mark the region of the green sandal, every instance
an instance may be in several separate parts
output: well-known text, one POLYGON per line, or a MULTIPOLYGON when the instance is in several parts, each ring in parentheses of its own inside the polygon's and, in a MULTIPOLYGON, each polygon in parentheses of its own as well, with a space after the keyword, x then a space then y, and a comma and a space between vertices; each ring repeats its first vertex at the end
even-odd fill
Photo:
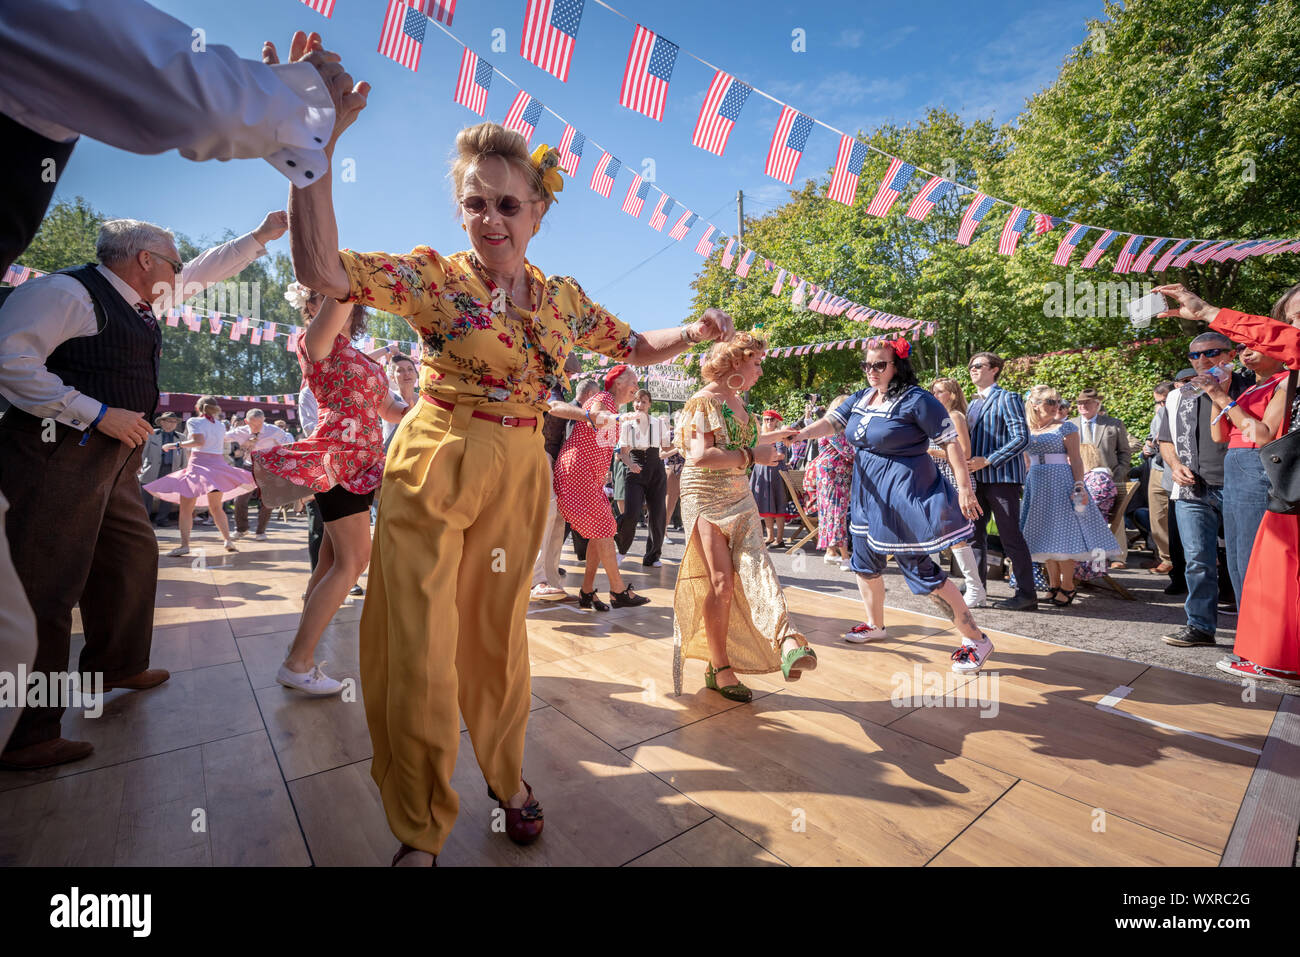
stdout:
POLYGON ((707 667, 705 676, 706 686, 729 700, 745 703, 752 701, 752 690, 738 681, 736 684, 720 687, 717 682, 716 677, 718 671, 727 669, 728 665, 721 669, 715 669, 711 663, 707 667))
POLYGON ((816 668, 817 658, 814 650, 810 647, 805 645, 786 652, 782 657, 782 671, 787 681, 795 681, 799 679, 802 671, 810 671, 816 668), (795 668, 795 664, 804 659, 808 659, 805 663, 795 668))

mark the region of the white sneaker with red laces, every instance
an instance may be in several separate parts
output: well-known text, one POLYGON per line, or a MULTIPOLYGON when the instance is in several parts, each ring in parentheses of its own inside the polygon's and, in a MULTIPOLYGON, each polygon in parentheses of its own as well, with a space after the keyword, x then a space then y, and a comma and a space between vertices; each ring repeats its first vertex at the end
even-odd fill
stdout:
POLYGON ((978 673, 993 651, 995 646, 986 635, 981 634, 980 641, 972 641, 967 638, 963 638, 963 644, 952 655, 952 672, 960 674, 973 674, 978 673))
POLYGON ((1254 679, 1276 680, 1300 685, 1300 675, 1274 671, 1244 659, 1236 660, 1226 658, 1216 662, 1216 668, 1226 673, 1242 677, 1254 679))
POLYGON ((869 641, 883 639, 887 637, 886 629, 865 622, 855 626, 843 635, 844 640, 853 643, 865 643, 869 641))

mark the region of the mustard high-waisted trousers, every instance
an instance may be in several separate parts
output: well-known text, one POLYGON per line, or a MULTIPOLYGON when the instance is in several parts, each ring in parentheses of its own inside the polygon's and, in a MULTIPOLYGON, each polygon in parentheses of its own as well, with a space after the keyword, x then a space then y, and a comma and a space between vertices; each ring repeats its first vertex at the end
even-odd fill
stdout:
POLYGON ((450 785, 459 743, 459 715, 463 715, 482 774, 496 795, 505 799, 519 791, 531 690, 525 617, 533 565, 542 537, 551 476, 540 430, 541 413, 516 403, 478 405, 484 412, 538 419, 533 427, 510 427, 470 416, 475 407, 459 403, 453 412, 421 399, 399 427, 390 447, 381 491, 360 634, 361 683, 374 754, 372 769, 392 832, 401 842, 429 853, 439 853, 457 817, 458 797, 450 785))

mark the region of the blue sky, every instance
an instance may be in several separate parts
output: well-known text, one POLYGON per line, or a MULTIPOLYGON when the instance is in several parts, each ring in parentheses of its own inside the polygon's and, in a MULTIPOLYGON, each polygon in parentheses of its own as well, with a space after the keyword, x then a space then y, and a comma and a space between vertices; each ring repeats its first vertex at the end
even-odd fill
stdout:
MULTIPOLYGON (((796 6, 764 0, 746 4, 744 20, 734 19, 739 5, 708 0, 662 4, 625 0, 611 3, 634 22, 587 2, 567 84, 518 56, 525 0, 460 0, 452 32, 516 83, 586 133, 589 143, 576 179, 571 179, 530 248, 530 259, 546 272, 574 275, 591 294, 640 330, 674 325, 689 317, 692 281, 702 261, 693 249, 700 227, 679 244, 647 226, 655 192, 637 223, 619 208, 632 174, 622 172, 608 201, 587 187, 598 143, 636 170, 653 160, 656 185, 730 234, 735 232, 737 190, 744 190, 749 216, 768 211, 786 198, 789 188, 764 174, 764 161, 780 106, 751 95, 721 159, 691 145, 691 135, 712 71, 687 51, 836 128, 852 133, 888 121, 915 121, 928 107, 943 106, 967 116, 1010 120, 1030 96, 1051 82, 1068 51, 1085 38, 1085 19, 1102 15, 1102 0, 885 3, 878 0, 815 0, 796 6), (635 21, 681 45, 661 124, 618 105, 618 93, 635 21), (792 30, 806 32, 806 52, 792 51, 792 30), (505 52, 492 52, 493 30, 503 30, 505 52)), ((356 182, 334 182, 342 245, 357 249, 403 252, 423 242, 446 252, 463 247, 445 173, 457 130, 479 118, 452 98, 462 48, 431 24, 416 74, 376 52, 386 0, 338 0, 331 20, 292 0, 152 0, 156 6, 248 57, 257 59, 263 39, 273 39, 284 53, 294 29, 318 30, 356 78, 373 84, 368 107, 341 141, 334 160, 355 159, 356 182)), ((87 140, 78 145, 55 198, 82 196, 106 214, 151 220, 199 239, 246 231, 287 200, 287 181, 261 160, 194 164, 176 155, 136 156, 87 140)), ((838 136, 817 126, 808 143, 793 184, 830 173, 838 136)), ((496 76, 486 118, 502 121, 517 87, 496 76)), ((558 143, 563 124, 544 113, 532 143, 558 143)), ((287 237, 270 248, 288 253, 287 237)))

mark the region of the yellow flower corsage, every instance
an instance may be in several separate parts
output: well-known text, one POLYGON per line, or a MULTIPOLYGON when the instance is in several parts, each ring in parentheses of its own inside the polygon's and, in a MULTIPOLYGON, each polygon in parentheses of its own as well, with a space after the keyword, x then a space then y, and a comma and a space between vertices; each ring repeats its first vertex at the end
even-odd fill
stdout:
POLYGON ((553 202, 557 201, 555 194, 562 191, 564 187, 564 182, 559 169, 559 155, 557 151, 545 144, 541 144, 532 154, 531 161, 535 168, 541 172, 543 184, 553 202))

